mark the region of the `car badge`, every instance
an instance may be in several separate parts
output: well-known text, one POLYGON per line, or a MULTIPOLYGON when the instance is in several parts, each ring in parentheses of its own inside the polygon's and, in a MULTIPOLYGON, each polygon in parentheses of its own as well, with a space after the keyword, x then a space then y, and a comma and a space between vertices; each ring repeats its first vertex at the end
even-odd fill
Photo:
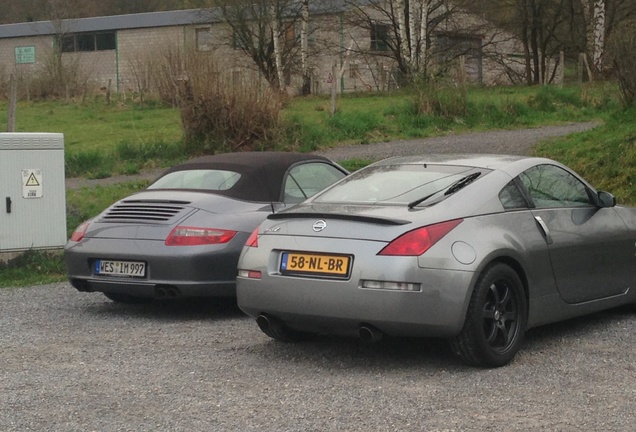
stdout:
POLYGON ((319 232, 323 231, 326 227, 327 225, 326 221, 322 220, 318 220, 313 224, 313 228, 312 226, 314 232, 319 232))

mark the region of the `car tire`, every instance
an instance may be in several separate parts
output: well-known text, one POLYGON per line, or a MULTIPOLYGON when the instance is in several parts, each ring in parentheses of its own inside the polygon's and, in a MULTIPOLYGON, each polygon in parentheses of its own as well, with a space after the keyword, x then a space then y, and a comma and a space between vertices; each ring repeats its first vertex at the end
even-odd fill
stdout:
POLYGON ((527 320, 527 301, 523 285, 517 273, 510 267, 501 263, 497 263, 486 268, 479 278, 474 289, 463 328, 458 336, 450 340, 451 351, 461 360, 471 365, 483 367, 500 367, 509 363, 519 350, 525 331, 527 320))
POLYGON ((151 301, 151 299, 147 298, 138 297, 127 294, 117 293, 104 292, 103 294, 109 299, 115 302, 129 304, 140 304, 147 303, 151 301))

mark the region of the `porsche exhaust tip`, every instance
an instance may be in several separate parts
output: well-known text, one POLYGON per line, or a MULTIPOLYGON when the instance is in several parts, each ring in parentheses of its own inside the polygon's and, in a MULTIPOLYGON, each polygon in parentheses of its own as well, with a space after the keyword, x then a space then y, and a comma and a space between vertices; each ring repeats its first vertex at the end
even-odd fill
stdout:
POLYGON ((381 340, 383 336, 382 332, 376 328, 370 325, 363 324, 359 328, 359 336, 362 341, 366 343, 373 343, 377 342, 381 340))
POLYGON ((178 288, 170 286, 156 286, 155 288, 154 297, 157 299, 175 299, 180 297, 181 293, 178 288))

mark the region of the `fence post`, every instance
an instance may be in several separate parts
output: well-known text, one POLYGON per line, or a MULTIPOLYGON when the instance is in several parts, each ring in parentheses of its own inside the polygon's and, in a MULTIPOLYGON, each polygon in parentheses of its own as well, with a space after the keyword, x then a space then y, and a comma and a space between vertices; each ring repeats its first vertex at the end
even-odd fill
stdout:
POLYGON ((13 73, 10 76, 10 90, 8 111, 7 120, 7 132, 15 132, 16 115, 17 103, 17 81, 13 73))
POLYGON ((336 101, 338 76, 337 71, 337 63, 334 63, 332 69, 331 78, 332 76, 331 89, 331 108, 330 112, 332 117, 335 115, 336 109, 336 101))

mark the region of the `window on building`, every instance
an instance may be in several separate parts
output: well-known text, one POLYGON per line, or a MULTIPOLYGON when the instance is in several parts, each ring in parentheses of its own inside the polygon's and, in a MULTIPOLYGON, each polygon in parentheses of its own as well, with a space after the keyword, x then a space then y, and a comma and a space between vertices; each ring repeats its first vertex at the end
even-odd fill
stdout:
POLYGON ((64 52, 74 52, 75 50, 75 38, 72 34, 71 36, 63 36, 59 42, 59 46, 61 47, 61 51, 64 52))
POLYGON ((81 33, 63 36, 57 40, 61 48, 62 52, 88 52, 93 51, 116 50, 116 32, 99 32, 97 33, 81 33))
POLYGON ((75 36, 76 42, 77 51, 95 51, 96 44, 95 43, 95 34, 79 34, 75 36))
POLYGON ((371 27, 371 42, 370 46, 372 51, 386 51, 390 49, 388 44, 389 38, 389 25, 387 24, 373 23, 371 27))
POLYGON ((350 79, 354 79, 358 78, 359 72, 359 67, 357 63, 351 63, 349 69, 349 77, 350 79))
POLYGON ((116 36, 115 32, 105 32, 101 33, 97 33, 95 36, 96 44, 96 50, 100 51, 105 50, 115 50, 117 45, 116 40, 116 36))
POLYGON ((204 28, 198 28, 195 30, 196 34, 196 42, 197 50, 202 51, 207 51, 211 50, 212 46, 212 38, 209 26, 204 28))

